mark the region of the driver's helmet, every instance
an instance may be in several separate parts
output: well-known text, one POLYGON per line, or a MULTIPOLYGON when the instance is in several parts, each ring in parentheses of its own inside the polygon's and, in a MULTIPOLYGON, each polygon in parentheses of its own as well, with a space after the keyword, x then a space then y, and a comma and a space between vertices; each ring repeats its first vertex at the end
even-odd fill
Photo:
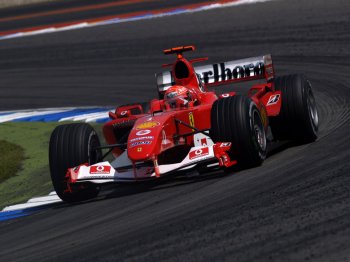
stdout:
POLYGON ((167 109, 174 108, 188 107, 192 104, 197 100, 196 95, 191 89, 182 86, 176 85, 169 87, 169 89, 165 92, 164 99, 164 103, 167 109))

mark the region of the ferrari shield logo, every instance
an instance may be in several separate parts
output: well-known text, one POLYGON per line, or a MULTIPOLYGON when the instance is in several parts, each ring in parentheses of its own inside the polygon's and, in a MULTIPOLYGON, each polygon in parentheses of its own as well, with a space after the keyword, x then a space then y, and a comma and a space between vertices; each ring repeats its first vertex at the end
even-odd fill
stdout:
POLYGON ((137 152, 142 152, 142 147, 138 147, 137 150, 137 152))
MULTIPOLYGON (((190 112, 189 115, 189 123, 191 127, 195 127, 194 117, 192 112, 190 112)), ((194 129, 191 130, 194 131, 194 129)))

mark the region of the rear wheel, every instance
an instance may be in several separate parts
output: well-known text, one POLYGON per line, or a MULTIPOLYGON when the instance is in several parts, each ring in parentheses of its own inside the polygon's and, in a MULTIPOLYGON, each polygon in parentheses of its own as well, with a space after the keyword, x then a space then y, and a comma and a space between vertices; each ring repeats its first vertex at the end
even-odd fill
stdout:
POLYGON ((72 186, 69 189, 66 176, 67 169, 86 163, 90 165, 98 162, 102 154, 101 150, 95 150, 94 148, 100 145, 99 139, 95 131, 90 125, 82 123, 75 124, 69 124, 56 127, 51 135, 49 149, 49 160, 51 177, 54 188, 58 195, 63 201, 70 202, 82 201, 96 197, 99 192, 99 187, 91 183, 80 183, 72 186))
POLYGON ((282 104, 280 113, 278 116, 270 118, 271 129, 274 137, 278 140, 292 140, 300 142, 311 142, 316 141, 319 121, 315 98, 314 97, 310 82, 302 75, 294 74, 296 75, 289 75, 275 78, 275 89, 281 91, 282 97, 282 104))
POLYGON ((232 160, 238 160, 238 163, 246 167, 252 167, 260 165, 266 157, 266 150, 267 146, 266 141, 266 136, 260 113, 254 102, 249 97, 237 95, 237 96, 220 99, 213 104, 211 112, 211 136, 214 142, 232 142, 231 150, 228 152, 232 160))

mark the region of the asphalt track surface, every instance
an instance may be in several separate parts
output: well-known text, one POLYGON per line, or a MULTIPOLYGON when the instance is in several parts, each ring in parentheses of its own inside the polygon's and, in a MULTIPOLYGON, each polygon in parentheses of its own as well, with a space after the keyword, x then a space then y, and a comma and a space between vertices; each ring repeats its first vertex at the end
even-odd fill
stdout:
POLYGON ((159 65, 172 60, 160 54, 162 49, 181 44, 197 44, 198 50, 192 57, 207 55, 214 61, 247 57, 272 52, 278 75, 290 73, 305 73, 312 82, 320 115, 319 139, 314 143, 306 145, 286 144, 273 151, 261 167, 239 171, 229 175, 221 174, 198 178, 179 178, 156 185, 133 187, 116 187, 104 193, 99 199, 76 205, 61 204, 30 216, 0 223, 0 256, 2 261, 350 261, 350 153, 349 149, 350 107, 350 51, 348 44, 350 40, 349 1, 306 0, 302 1, 278 1, 214 10, 206 12, 37 36, 0 42, 1 107, 6 108, 120 103, 150 98, 155 95, 153 73, 159 70, 159 65))

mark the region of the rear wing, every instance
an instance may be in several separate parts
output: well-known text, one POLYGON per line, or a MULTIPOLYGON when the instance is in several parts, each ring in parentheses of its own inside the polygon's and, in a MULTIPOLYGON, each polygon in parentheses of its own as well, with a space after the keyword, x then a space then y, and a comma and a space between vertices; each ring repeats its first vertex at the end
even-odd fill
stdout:
MULTIPOLYGON (((274 72, 271 54, 257 57, 225 62, 195 67, 194 69, 202 83, 204 83, 206 87, 216 86, 229 83, 256 80, 265 78, 267 82, 271 82, 274 78, 274 72)), ((176 84, 171 71, 166 71, 156 74, 158 90, 162 93, 166 91, 171 86, 176 84)))

